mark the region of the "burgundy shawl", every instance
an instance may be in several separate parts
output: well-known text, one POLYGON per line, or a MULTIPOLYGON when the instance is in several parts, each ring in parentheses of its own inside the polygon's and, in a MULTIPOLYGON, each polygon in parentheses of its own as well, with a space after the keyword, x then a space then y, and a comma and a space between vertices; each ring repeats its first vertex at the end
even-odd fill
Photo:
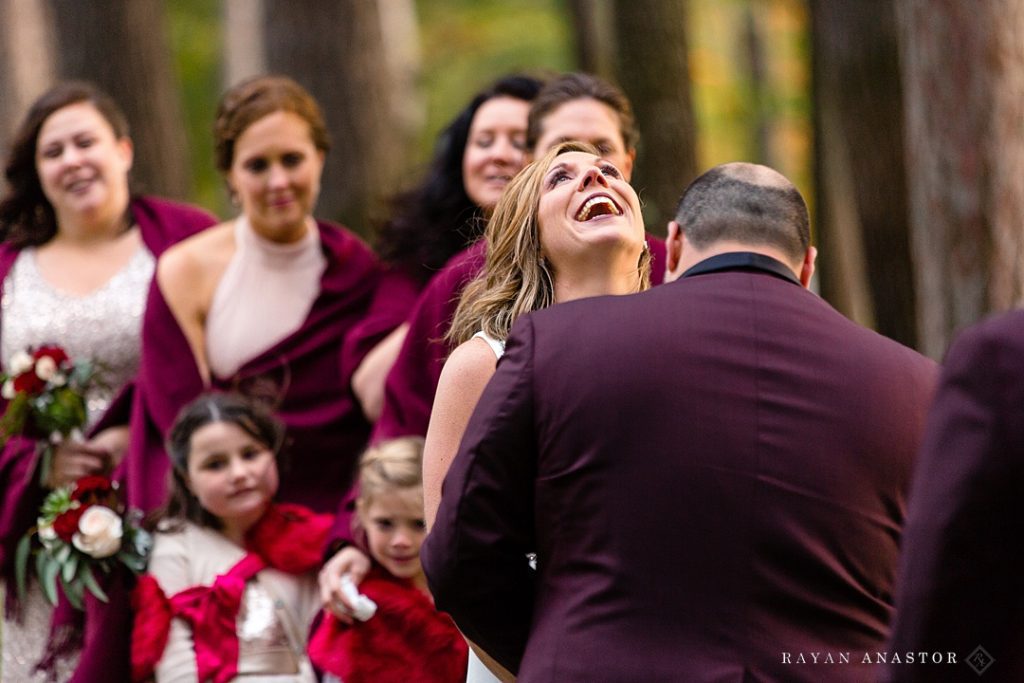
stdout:
POLYGON ((390 267, 382 272, 379 285, 364 319, 355 325, 348 336, 342 350, 341 372, 344 377, 349 379, 367 353, 404 322, 415 303, 423 287, 422 283, 409 270, 399 267, 390 267))
MULTIPOLYGON (((34 523, 46 492, 38 484, 36 476, 36 443, 17 436, 9 440, 0 455, 0 495, 5 503, 0 508, 0 564, 9 586, 13 586, 13 558, 15 549, 20 539, 34 523)), ((130 209, 147 248, 157 257, 171 245, 215 223, 214 217, 198 208, 152 197, 138 197, 131 202, 130 209)), ((107 624, 117 622, 127 613, 126 594, 107 586, 114 607, 123 602, 124 611, 106 606, 87 595, 86 602, 85 648, 73 681, 98 681, 111 680, 112 662, 127 662, 127 648, 123 648, 123 657, 118 657, 118 643, 102 643, 97 634, 108 630, 107 624)), ((0 247, 0 287, 18 256, 19 250, 3 243, 0 247)), ((7 610, 16 606, 13 591, 8 591, 7 610)), ((110 410, 114 413, 123 402, 117 400, 110 410)), ((105 418, 97 428, 110 424, 105 418)), ((6 403, 0 400, 0 409, 6 409, 6 403)), ((132 388, 126 387, 126 394, 130 395, 132 388)), ((60 612, 70 609, 65 606, 60 612)))
MULTIPOLYGON (((451 323, 463 288, 475 277, 484 266, 486 246, 484 240, 480 240, 452 258, 440 272, 434 276, 420 296, 409 317, 409 331, 397 359, 386 380, 384 402, 381 416, 374 429, 372 442, 409 435, 425 436, 436 390, 442 367, 451 349, 444 339, 451 323)), ((652 285, 663 283, 666 258, 666 249, 663 241, 652 236, 647 237, 653 256, 651 276, 652 285)))
MULTIPOLYGON (((287 427, 286 461, 281 474, 279 500, 303 504, 316 511, 334 511, 351 483, 356 461, 368 437, 369 427, 349 388, 350 378, 340 372, 340 350, 348 333, 365 315, 380 276, 374 255, 359 239, 340 227, 318 222, 321 242, 327 261, 318 296, 301 328, 242 366, 233 378, 213 378, 215 389, 234 390, 268 401, 287 427)), ((163 448, 163 438, 182 407, 204 390, 191 349, 155 283, 150 292, 143 329, 143 351, 136 395, 132 408, 132 442, 122 467, 129 504, 149 511, 166 500, 170 462, 163 448)))

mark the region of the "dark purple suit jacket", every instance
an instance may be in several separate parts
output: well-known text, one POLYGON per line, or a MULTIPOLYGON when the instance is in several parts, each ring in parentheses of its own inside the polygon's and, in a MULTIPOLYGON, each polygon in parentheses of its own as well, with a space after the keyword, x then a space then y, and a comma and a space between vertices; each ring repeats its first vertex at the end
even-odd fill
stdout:
POLYGON ((859 654, 883 646, 892 612, 892 588, 910 473, 936 371, 933 361, 849 321, 794 280, 778 262, 747 253, 705 260, 682 279, 635 296, 582 299, 529 315, 517 323, 502 361, 479 403, 444 486, 438 518, 422 552, 423 561, 438 607, 451 613, 463 632, 526 682, 643 681, 862 680, 877 675, 877 668, 860 665, 812 666, 783 663, 810 651, 859 654), (538 554, 538 571, 528 569, 524 553, 538 554))
POLYGON ((900 571, 891 651, 955 652, 957 664, 940 666, 893 665, 887 673, 890 681, 980 680, 987 681, 1024 681, 1024 552, 1024 517, 1019 510, 1024 493, 1024 312, 1014 312, 988 320, 964 333, 950 349, 927 425, 923 448, 915 473, 900 571), (975 667, 993 661, 979 679, 966 663, 979 645, 987 654, 976 654, 975 667))

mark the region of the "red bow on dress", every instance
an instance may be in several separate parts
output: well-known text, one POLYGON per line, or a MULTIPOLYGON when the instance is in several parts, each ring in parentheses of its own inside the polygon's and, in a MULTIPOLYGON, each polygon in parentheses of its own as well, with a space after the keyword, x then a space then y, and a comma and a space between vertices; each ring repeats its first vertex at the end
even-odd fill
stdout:
POLYGON ((247 554, 224 574, 217 577, 212 586, 194 586, 167 598, 154 578, 148 574, 141 576, 132 598, 135 621, 132 637, 132 675, 134 681, 145 681, 151 676, 166 647, 172 617, 176 616, 188 621, 192 628, 199 680, 225 683, 237 674, 239 647, 236 623, 246 582, 267 566, 292 574, 302 574, 316 569, 322 559, 321 550, 333 523, 332 515, 319 515, 297 504, 272 505, 246 536, 247 554))

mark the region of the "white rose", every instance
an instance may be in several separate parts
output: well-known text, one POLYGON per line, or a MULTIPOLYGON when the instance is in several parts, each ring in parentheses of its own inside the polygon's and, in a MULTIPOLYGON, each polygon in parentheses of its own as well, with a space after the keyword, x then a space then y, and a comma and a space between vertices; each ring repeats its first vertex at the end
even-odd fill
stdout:
POLYGON ((10 374, 14 375, 18 375, 32 368, 35 360, 26 351, 22 350, 13 354, 9 362, 9 366, 10 374))
POLYGON ((58 536, 52 526, 44 521, 42 518, 37 519, 38 533, 40 539, 44 547, 51 549, 55 547, 59 542, 58 536))
POLYGON ((35 361, 35 373, 43 382, 50 380, 56 373, 58 368, 52 357, 44 356, 35 361))
POLYGON ((121 548, 123 532, 122 520, 113 510, 101 505, 93 505, 84 512, 79 521, 79 530, 72 538, 73 545, 79 550, 95 558, 100 559, 112 556, 121 548))
POLYGON ((14 386, 13 380, 7 379, 3 384, 2 389, 0 389, 0 394, 4 399, 9 400, 13 399, 16 394, 14 386))
POLYGON ((49 381, 53 386, 58 387, 64 386, 66 384, 67 380, 66 376, 62 373, 58 372, 53 375, 53 376, 49 381))

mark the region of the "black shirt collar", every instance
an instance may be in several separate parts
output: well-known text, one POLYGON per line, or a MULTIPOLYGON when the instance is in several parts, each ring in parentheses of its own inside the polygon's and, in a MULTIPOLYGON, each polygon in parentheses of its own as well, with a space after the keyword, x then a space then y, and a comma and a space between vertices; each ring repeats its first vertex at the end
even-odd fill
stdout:
POLYGON ((802 287, 799 280, 788 266, 773 258, 762 254, 750 252, 729 252, 710 257, 685 270, 680 279, 709 273, 738 270, 763 272, 789 281, 802 287))

